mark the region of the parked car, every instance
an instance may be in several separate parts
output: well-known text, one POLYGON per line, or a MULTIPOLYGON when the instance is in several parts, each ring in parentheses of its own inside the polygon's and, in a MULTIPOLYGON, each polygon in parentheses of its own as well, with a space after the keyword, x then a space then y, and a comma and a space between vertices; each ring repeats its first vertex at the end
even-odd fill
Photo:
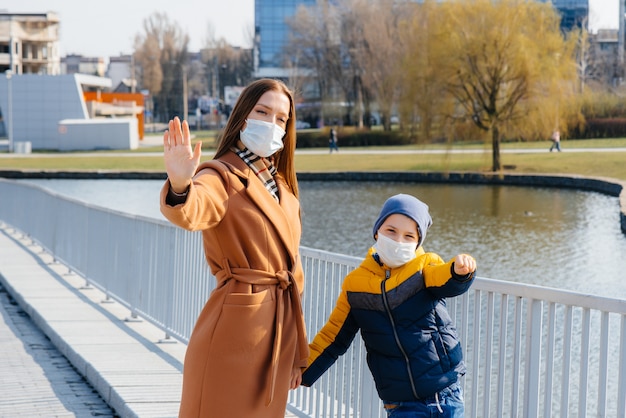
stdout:
POLYGON ((297 120, 296 123, 296 129, 308 129, 311 127, 309 123, 305 121, 299 120, 297 120))

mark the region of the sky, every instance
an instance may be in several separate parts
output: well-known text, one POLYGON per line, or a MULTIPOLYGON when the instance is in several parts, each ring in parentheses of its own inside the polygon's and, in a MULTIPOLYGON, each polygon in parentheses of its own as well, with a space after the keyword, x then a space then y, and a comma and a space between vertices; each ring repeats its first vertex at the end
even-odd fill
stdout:
POLYGON ((619 23, 618 17, 619 13, 619 0, 589 0, 590 13, 589 14, 589 27, 591 32, 596 32, 597 29, 618 29, 619 23))
POLYGON ((157 12, 166 14, 171 22, 176 22, 190 37, 189 51, 198 51, 205 43, 210 25, 216 38, 224 38, 234 46, 250 47, 254 24, 254 0, 103 0, 90 1, 78 0, 10 0, 0 2, 0 9, 4 9, 10 13, 31 12, 44 13, 49 11, 56 12, 60 20, 60 36, 61 56, 68 54, 79 54, 89 57, 108 57, 132 53, 134 39, 137 34, 143 33, 143 21, 157 12))
MULTIPOLYGON (((61 56, 69 54, 78 54, 88 57, 108 57, 132 53, 134 36, 143 32, 143 21, 156 12, 164 13, 186 31, 190 38, 189 51, 197 51, 205 44, 210 26, 216 39, 223 38, 234 46, 250 47, 254 24, 254 0, 108 0, 104 1, 64 0, 9 0, 0 7, 11 13, 28 12, 43 12, 52 11, 57 13, 61 22, 61 56)), ((590 15, 589 24, 592 32, 599 28, 618 29, 618 0, 590 0, 590 15)))

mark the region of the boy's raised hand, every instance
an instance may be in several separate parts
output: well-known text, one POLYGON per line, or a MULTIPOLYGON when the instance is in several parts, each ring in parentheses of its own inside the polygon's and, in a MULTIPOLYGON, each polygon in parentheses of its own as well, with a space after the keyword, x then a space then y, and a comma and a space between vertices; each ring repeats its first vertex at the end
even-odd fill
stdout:
POLYGON ((475 259, 471 256, 467 254, 460 254, 455 257, 454 266, 454 272, 460 276, 464 276, 475 271, 476 269, 476 263, 475 259))

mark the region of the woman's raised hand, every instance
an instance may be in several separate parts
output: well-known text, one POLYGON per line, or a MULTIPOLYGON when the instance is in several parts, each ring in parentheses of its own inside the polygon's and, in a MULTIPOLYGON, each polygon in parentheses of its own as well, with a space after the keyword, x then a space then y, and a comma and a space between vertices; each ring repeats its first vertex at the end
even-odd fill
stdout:
POLYGON ((201 154, 201 142, 198 142, 192 151, 191 144, 189 126, 186 120, 181 123, 180 118, 176 117, 169 121, 169 129, 164 132, 163 140, 165 165, 171 189, 177 193, 182 193, 186 191, 199 165, 201 154))

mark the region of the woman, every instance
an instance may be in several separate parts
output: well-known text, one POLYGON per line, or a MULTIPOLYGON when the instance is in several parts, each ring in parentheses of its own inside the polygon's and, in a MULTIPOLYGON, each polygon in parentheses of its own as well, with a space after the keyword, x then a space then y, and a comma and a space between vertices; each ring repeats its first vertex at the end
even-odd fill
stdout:
POLYGON ((301 224, 294 156, 296 143, 293 95, 281 81, 263 79, 254 82, 244 89, 231 114, 213 160, 200 165, 201 143, 191 148, 188 123, 175 118, 164 135, 164 157, 168 178, 161 192, 161 211, 172 223, 186 230, 202 230, 205 257, 218 283, 198 318, 190 339, 185 357, 180 417, 284 417, 289 389, 296 388, 300 382, 300 368, 306 366, 308 350, 300 299, 304 280, 299 251, 301 224))

